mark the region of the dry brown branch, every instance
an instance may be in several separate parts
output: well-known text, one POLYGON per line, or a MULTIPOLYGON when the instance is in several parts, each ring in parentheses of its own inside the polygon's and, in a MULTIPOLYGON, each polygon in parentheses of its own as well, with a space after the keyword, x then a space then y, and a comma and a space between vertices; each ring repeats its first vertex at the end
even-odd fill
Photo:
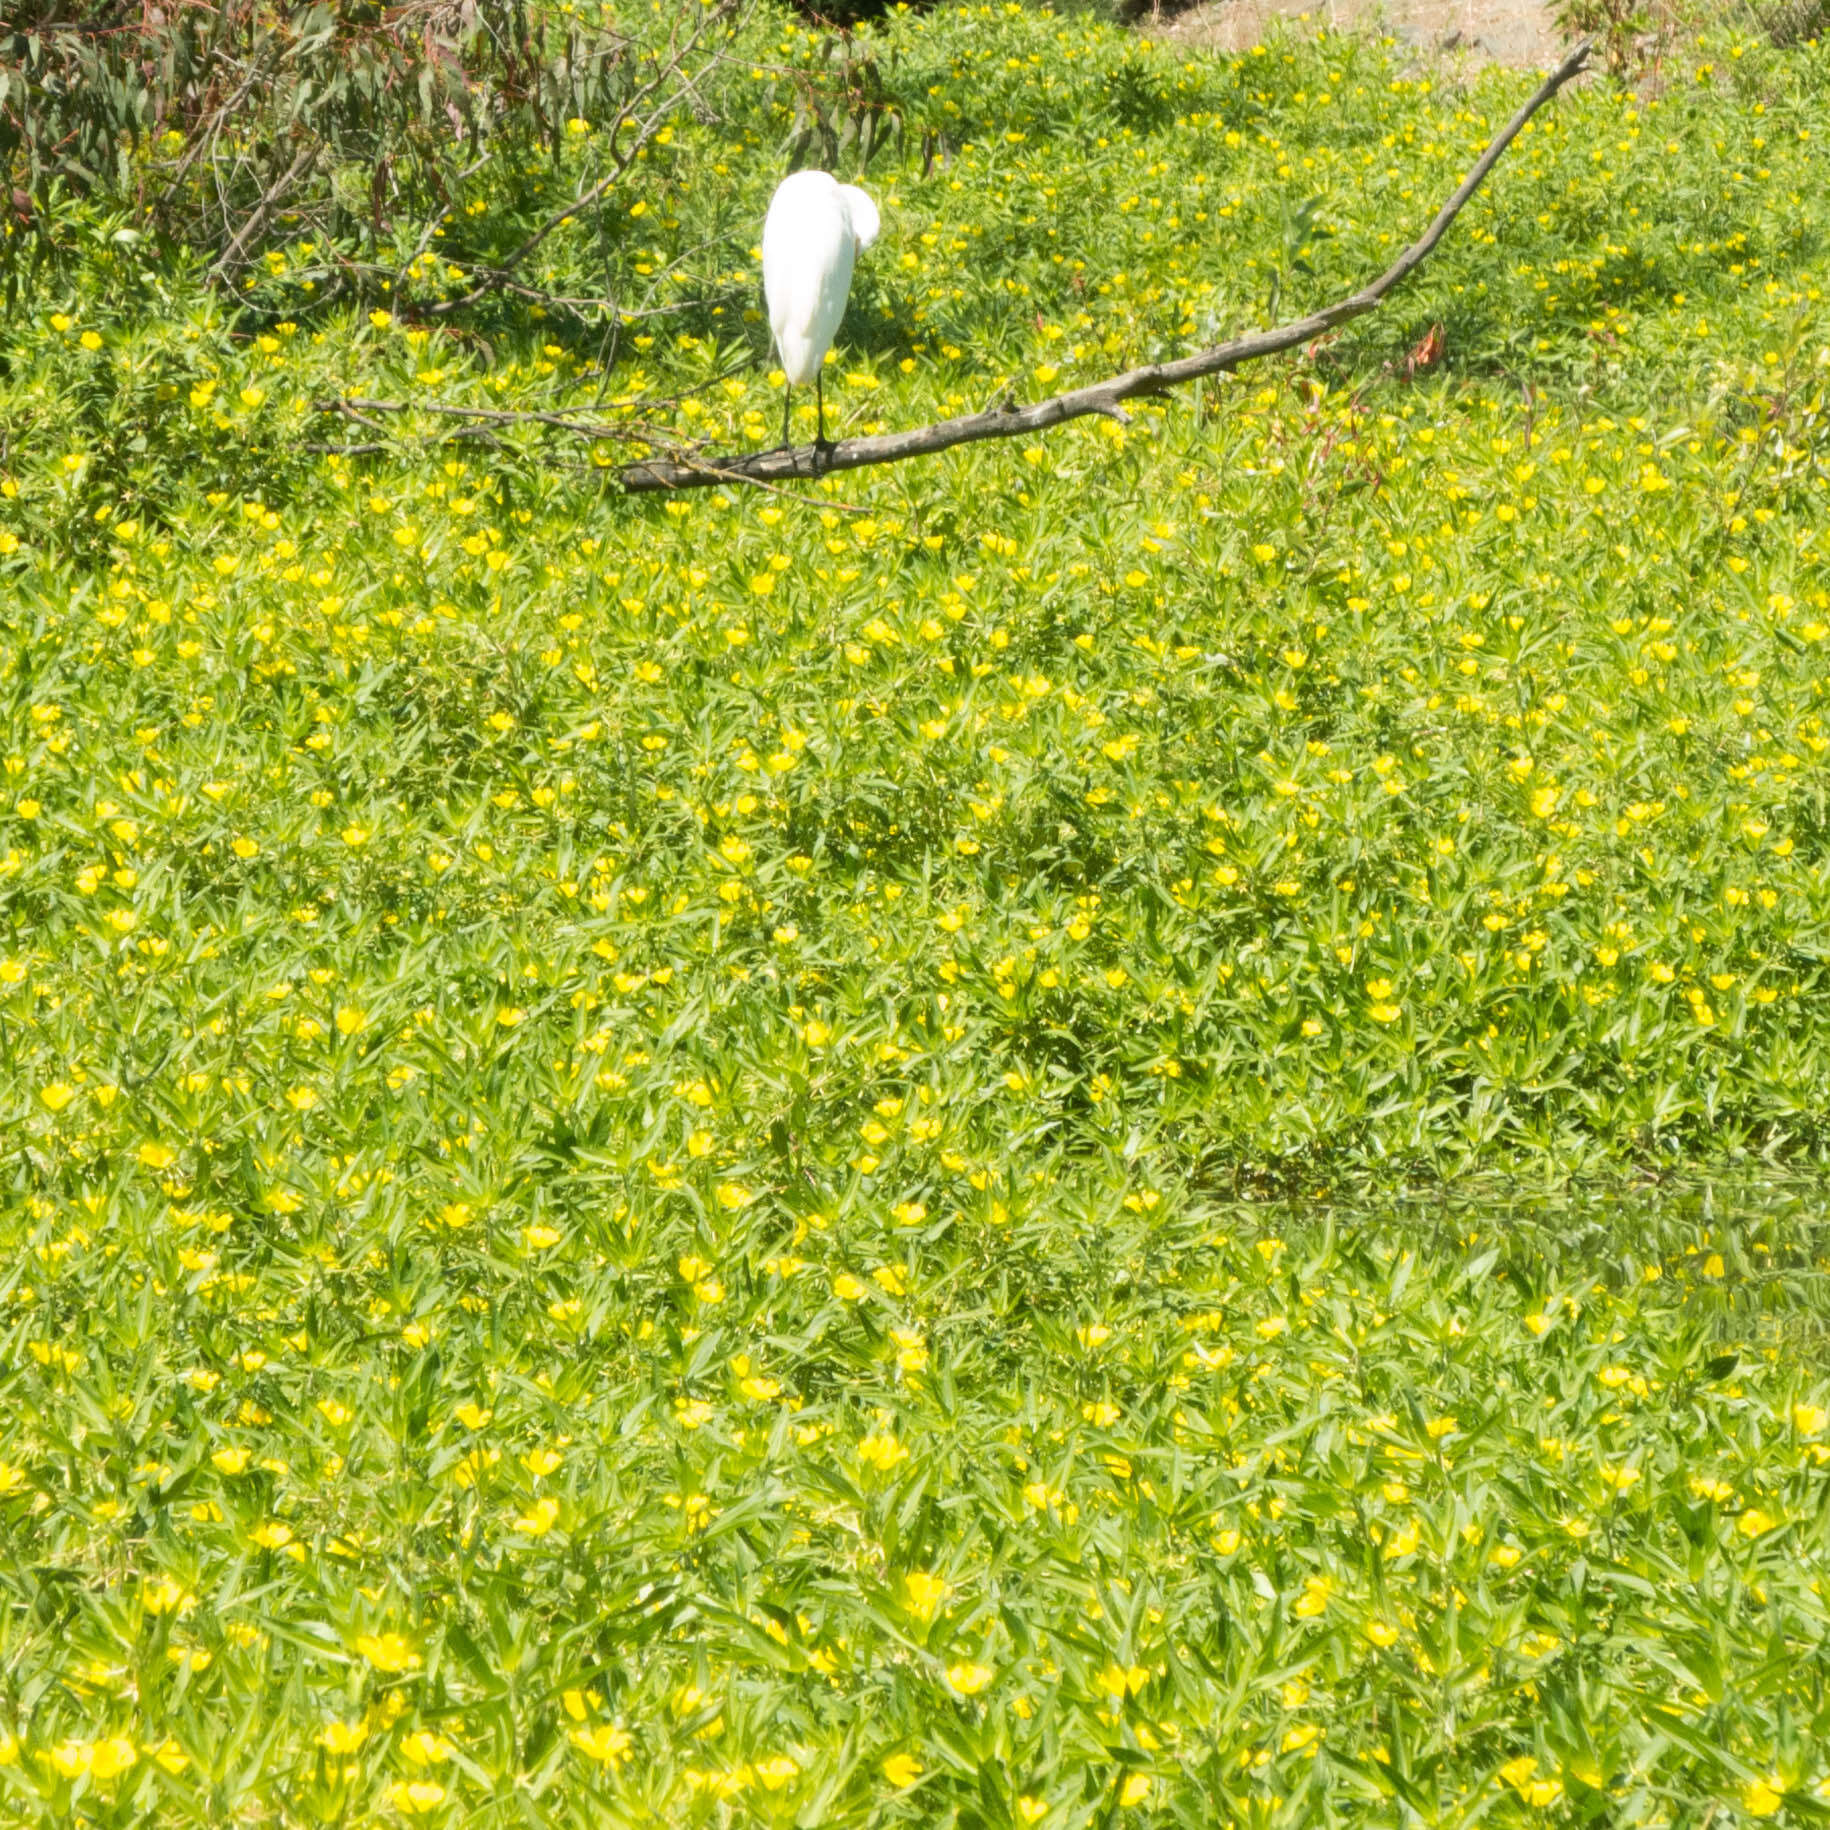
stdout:
POLYGON ((1552 72, 1492 141, 1426 230, 1385 273, 1351 296, 1301 320, 1250 334, 1182 359, 1140 367, 1090 386, 1022 407, 1004 403, 974 414, 903 432, 716 458, 655 456, 624 468, 622 482, 630 493, 704 487, 733 482, 779 483, 934 454, 963 444, 1038 433, 1074 419, 1097 414, 1126 421, 1123 401, 1165 394, 1168 390, 1304 344, 1374 309, 1426 259, 1526 122, 1585 66, 1593 46, 1584 41, 1552 72))

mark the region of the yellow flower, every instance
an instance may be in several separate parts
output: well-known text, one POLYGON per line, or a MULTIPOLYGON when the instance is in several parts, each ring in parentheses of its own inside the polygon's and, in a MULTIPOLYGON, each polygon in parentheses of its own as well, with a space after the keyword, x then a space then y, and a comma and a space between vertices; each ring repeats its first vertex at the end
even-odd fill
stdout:
POLYGON ((443 1803, 446 1797, 445 1788, 436 1781, 424 1778, 393 1783, 386 1793, 387 1802, 395 1809, 407 1815, 417 1815, 429 1813, 443 1803))
POLYGON ((544 1496, 537 1500, 528 1513, 518 1517, 513 1522, 513 1528, 523 1535, 535 1537, 545 1535, 557 1522, 560 1511, 560 1503, 549 1496, 544 1496))
POLYGON ((842 1273, 833 1280, 833 1290, 835 1295, 845 1301, 857 1301, 866 1294, 866 1285, 852 1273, 842 1273))
POLYGON ((1498 1770, 1499 1777, 1508 1785, 1518 1789, 1529 1783, 1538 1768, 1535 1757, 1528 1755, 1520 1755, 1502 1765, 1498 1770))
POLYGON ((908 1450, 892 1433, 873 1433, 860 1440, 857 1452, 860 1461, 881 1471, 887 1471, 908 1457, 908 1450))
POLYGON ((169 1579, 161 1579, 143 1585, 141 1592, 142 1605, 146 1612, 156 1616, 186 1611, 195 1599, 177 1583, 169 1579))
POLYGON ((906 1788, 915 1784, 922 1776, 923 1768, 915 1757, 907 1753, 899 1753, 885 1759, 881 1769, 886 1779, 897 1788, 906 1788))
POLYGON ((1776 1776, 1771 1779, 1760 1779, 1752 1782, 1744 1789, 1742 1805, 1751 1816, 1761 1817, 1772 1815, 1778 1811, 1783 1803, 1783 1794, 1781 1785, 1776 1776))
POLYGON ((1135 1773, 1127 1776, 1122 1783, 1119 1794, 1120 1806, 1133 1807, 1148 1802, 1152 1788, 1152 1780, 1147 1774, 1135 1773))
POLYGON ((54 1080, 41 1089, 39 1096, 44 1105, 53 1113, 61 1112, 75 1096, 74 1089, 66 1083, 54 1080))
POLYGON ((1333 1587, 1332 1581, 1324 1575, 1314 1575, 1308 1579, 1292 1610, 1297 1617, 1306 1619, 1320 1616, 1326 1609, 1333 1587))
POLYGON ((905 1604, 909 1613, 921 1621, 931 1621, 951 1591, 950 1586, 945 1580, 928 1572, 915 1571, 904 1575, 905 1604))
POLYGON ((1798 1404, 1793 1407, 1792 1414, 1793 1426, 1800 1435, 1812 1436, 1822 1433, 1830 1422, 1830 1410, 1809 1404, 1798 1404))
POLYGON ((1742 1512, 1737 1522, 1737 1529, 1740 1534, 1751 1539, 1774 1530, 1780 1522, 1762 1509, 1750 1507, 1742 1512))
POLYGON ((369 1664, 383 1673, 396 1674, 415 1668, 421 1663, 420 1657, 400 1634, 390 1631, 377 1635, 361 1635, 356 1642, 356 1649, 369 1664))
POLYGON ((973 1661, 961 1661, 951 1666, 947 1673, 947 1683, 956 1693, 964 1697, 976 1696, 993 1682, 996 1674, 992 1667, 973 1661))
POLYGON ((628 1761, 634 1738, 628 1730, 618 1725, 606 1723, 573 1731, 570 1738, 574 1745, 590 1759, 615 1771, 628 1761))
POLYGON ((421 1729, 404 1737, 399 1746, 403 1757, 416 1767, 445 1762, 455 1753, 454 1743, 430 1731, 421 1729))
POLYGON ((96 1743, 90 1756, 89 1771, 93 1778, 104 1781, 115 1777, 131 1768, 140 1756, 133 1742, 125 1736, 114 1736, 96 1743))
POLYGON ((318 1745, 328 1752, 341 1755, 356 1752, 367 1741, 369 1730, 364 1721, 348 1722, 333 1720, 325 1724, 318 1735, 318 1745))
POLYGON ((799 1772, 798 1764, 787 1755, 775 1755, 757 1761, 752 1771, 767 1791, 779 1791, 792 1782, 799 1772))

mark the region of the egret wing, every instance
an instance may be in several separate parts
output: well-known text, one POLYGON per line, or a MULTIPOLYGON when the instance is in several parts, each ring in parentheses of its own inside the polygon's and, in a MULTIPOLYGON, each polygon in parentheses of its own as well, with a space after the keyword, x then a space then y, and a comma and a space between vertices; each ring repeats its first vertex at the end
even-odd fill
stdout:
MULTIPOLYGON (((849 289, 853 262, 853 243, 838 186, 828 178, 824 186, 784 184, 778 191, 765 221, 763 240, 763 278, 771 331, 783 368, 791 384, 811 382, 840 325, 849 289)), ((805 179, 824 174, 798 174, 805 179)))

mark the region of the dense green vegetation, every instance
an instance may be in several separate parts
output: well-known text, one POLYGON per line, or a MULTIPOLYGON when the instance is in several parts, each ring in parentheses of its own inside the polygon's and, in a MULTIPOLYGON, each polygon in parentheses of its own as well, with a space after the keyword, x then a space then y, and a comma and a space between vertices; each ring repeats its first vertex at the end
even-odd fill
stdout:
POLYGON ((1009 6, 894 17, 843 57, 785 15, 759 15, 591 218, 551 235, 526 281, 445 311, 605 165, 589 119, 479 165, 423 253, 277 221, 228 294, 121 190, 42 201, 0 359, 0 1811, 34 1822, 1045 1824, 1713 1823, 1827 1815, 1822 1202, 1749 1179, 1820 1159, 1830 1087, 1823 125, 1830 53, 1711 37, 1643 94, 1589 83, 1540 118, 1409 291, 1329 345, 1139 414, 787 492, 629 500, 614 479, 633 439, 769 443, 780 411, 762 344, 754 241, 787 134, 896 123, 866 175, 886 214, 827 379, 829 417, 887 428, 1081 381, 1337 297, 1417 231, 1527 85, 1407 66, 1398 47, 1325 37, 1218 62, 1009 6), (1520 1201, 1517 1192, 1683 1171, 1737 1174, 1735 1196, 1520 1201), (623 439, 434 411, 597 411, 623 439))

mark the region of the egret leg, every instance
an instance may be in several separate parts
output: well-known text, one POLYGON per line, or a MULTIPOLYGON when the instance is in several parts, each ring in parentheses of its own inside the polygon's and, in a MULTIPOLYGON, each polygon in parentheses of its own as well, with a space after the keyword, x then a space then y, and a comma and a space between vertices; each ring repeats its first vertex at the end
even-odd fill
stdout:
POLYGON ((828 443, 825 432, 823 414, 823 366, 816 374, 816 398, 818 409, 818 444, 823 445, 828 443))
POLYGON ((791 384, 784 381, 784 420, 782 448, 787 450, 791 445, 791 384))

